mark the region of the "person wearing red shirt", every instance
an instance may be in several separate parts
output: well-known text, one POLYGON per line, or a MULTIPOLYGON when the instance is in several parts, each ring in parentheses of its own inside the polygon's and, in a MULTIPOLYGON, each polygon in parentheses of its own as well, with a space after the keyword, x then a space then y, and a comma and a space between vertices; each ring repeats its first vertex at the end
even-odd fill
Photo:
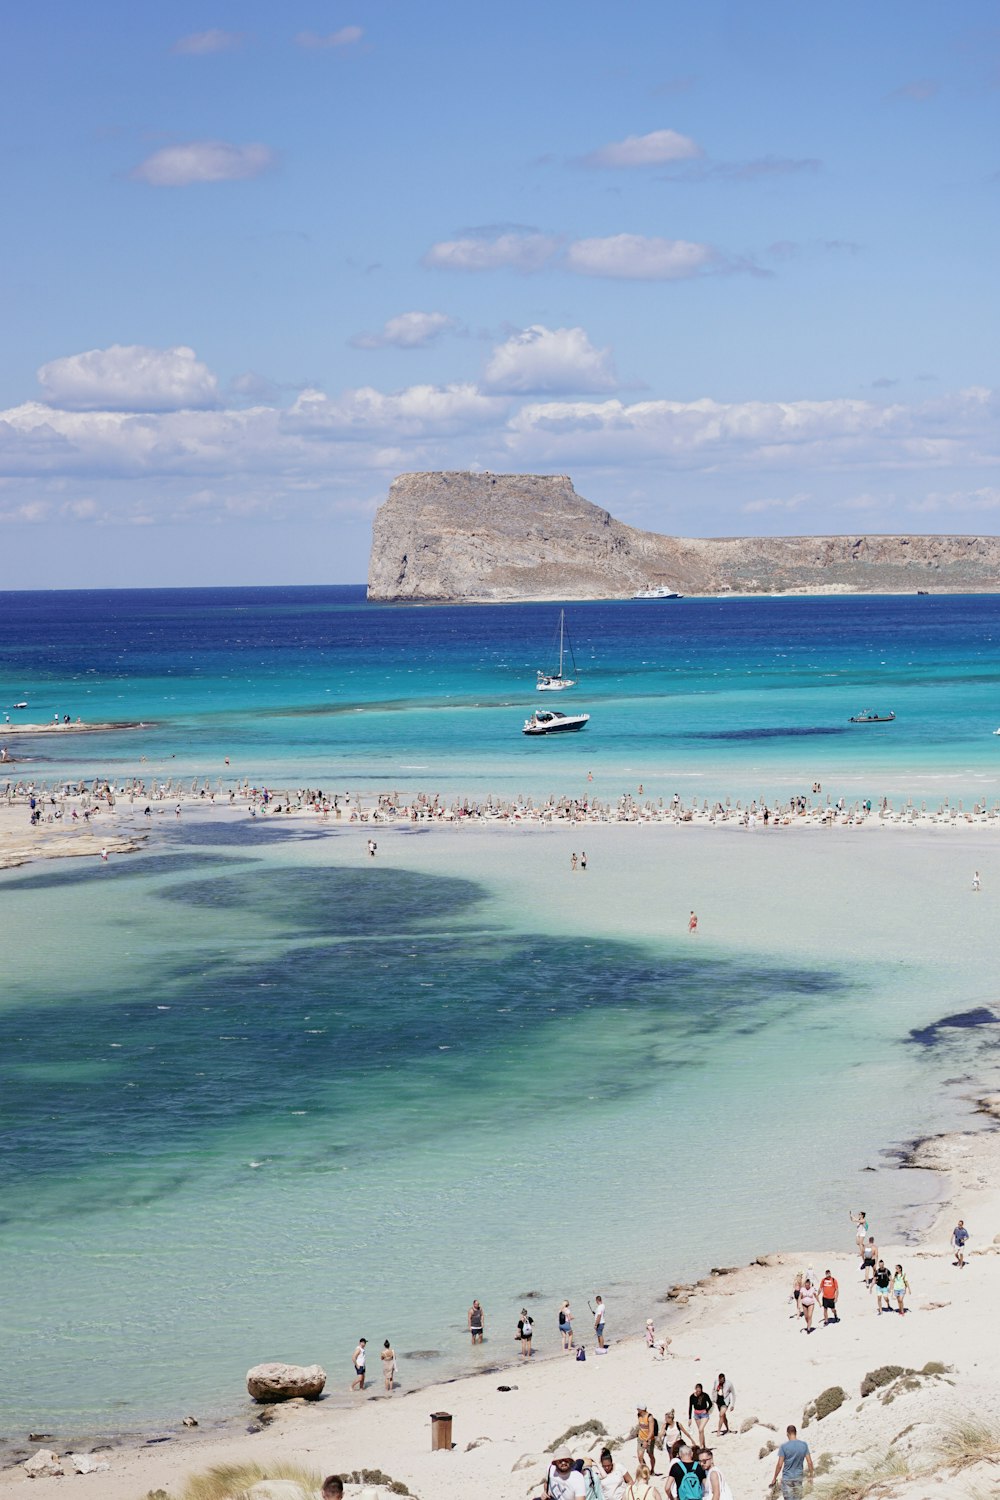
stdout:
POLYGON ((838 1282, 828 1268, 820 1284, 820 1291, 823 1309, 823 1322, 826 1327, 830 1321, 835 1323, 840 1322, 836 1307, 839 1290, 838 1282))

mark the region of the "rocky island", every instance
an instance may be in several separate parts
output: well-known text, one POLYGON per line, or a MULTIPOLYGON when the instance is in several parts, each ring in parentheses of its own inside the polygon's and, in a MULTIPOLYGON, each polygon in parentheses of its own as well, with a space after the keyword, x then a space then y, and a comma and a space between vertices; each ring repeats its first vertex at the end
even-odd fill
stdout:
POLYGON ((569 477, 456 471, 399 475, 375 516, 367 593, 372 601, 475 602, 628 597, 639 591, 663 587, 685 594, 961 592, 1000 592, 1000 537, 980 536, 851 534, 842 536, 679 538, 633 528, 577 494, 569 477))

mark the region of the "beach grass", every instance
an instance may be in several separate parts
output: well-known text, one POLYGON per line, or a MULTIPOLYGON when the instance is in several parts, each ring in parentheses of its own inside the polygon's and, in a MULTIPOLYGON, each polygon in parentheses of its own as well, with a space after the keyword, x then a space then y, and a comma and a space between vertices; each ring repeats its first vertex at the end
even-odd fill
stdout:
POLYGON ((276 1460, 268 1463, 253 1462, 219 1465, 186 1480, 179 1500, 241 1500, 253 1486, 268 1480, 279 1480, 298 1485, 303 1500, 314 1500, 324 1480, 319 1472, 295 1463, 276 1460))

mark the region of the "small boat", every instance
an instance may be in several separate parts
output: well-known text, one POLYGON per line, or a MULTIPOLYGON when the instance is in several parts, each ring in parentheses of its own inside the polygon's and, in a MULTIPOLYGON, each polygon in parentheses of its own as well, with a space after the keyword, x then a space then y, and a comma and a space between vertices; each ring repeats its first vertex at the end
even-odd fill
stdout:
POLYGON ((565 610, 560 610, 558 641, 558 666, 556 672, 552 673, 537 672, 536 691, 556 691, 565 689, 576 685, 577 677, 567 677, 563 676, 564 657, 567 650, 572 664, 572 671, 577 671, 572 649, 565 627, 565 610))
POLYGON ((524 735, 537 736, 560 732, 575 731, 582 730, 589 721, 590 715, 586 713, 571 715, 548 709, 537 709, 525 723, 523 730, 524 735))
POLYGON ((869 710, 865 710, 851 717, 849 722, 857 724, 868 723, 884 723, 893 722, 896 716, 894 712, 884 715, 880 715, 869 710))
POLYGON ((639 591, 631 596, 633 600, 679 599, 685 597, 680 593, 665 586, 661 586, 639 591))
POLYGON ((27 701, 22 701, 14 704, 13 707, 16 710, 20 710, 27 709, 29 705, 27 701))

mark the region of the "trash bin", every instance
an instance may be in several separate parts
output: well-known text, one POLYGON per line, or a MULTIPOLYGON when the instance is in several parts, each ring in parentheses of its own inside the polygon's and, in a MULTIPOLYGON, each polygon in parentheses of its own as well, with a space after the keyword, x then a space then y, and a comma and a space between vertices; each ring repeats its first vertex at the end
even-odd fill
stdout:
POLYGON ((432 1431, 431 1451, 452 1450, 452 1415, 444 1412, 431 1413, 432 1431))

